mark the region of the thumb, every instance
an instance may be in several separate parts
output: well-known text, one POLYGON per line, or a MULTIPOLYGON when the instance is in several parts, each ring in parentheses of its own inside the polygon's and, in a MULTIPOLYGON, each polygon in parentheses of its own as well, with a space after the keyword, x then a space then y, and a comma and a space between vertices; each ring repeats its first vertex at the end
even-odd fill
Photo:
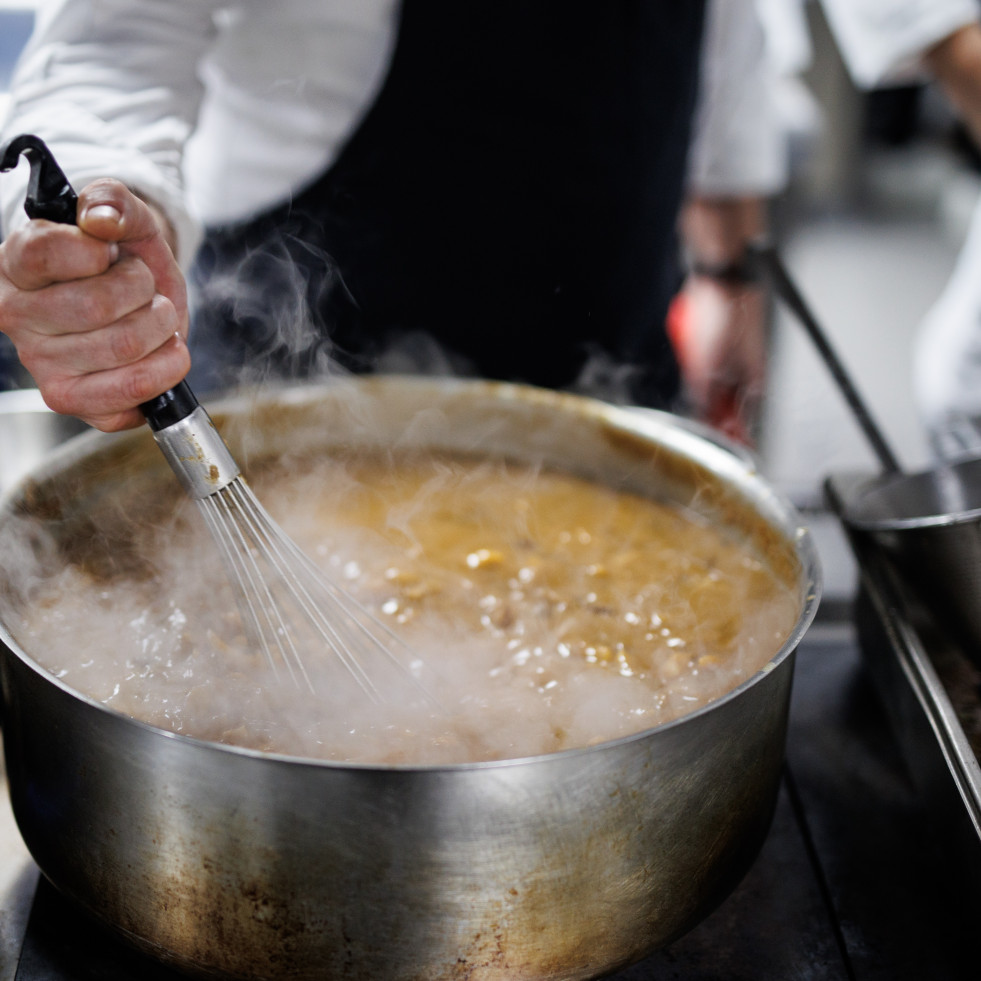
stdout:
POLYGON ((152 213, 142 201, 122 183, 113 179, 100 179, 89 184, 79 195, 77 218, 78 225, 85 233, 106 241, 122 243, 147 239, 159 231, 152 213))
POLYGON ((85 233, 108 242, 118 243, 124 253, 138 256, 152 272, 158 292, 171 300, 177 311, 182 326, 181 333, 186 336, 187 314, 186 284, 175 258, 161 213, 139 197, 118 180, 106 178, 94 181, 85 188, 79 196, 78 211, 78 225, 85 233))

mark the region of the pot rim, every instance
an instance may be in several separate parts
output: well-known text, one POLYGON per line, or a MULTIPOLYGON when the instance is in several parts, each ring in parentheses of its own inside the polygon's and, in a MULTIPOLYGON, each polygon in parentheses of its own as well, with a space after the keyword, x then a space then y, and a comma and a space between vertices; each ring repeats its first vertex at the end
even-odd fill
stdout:
MULTIPOLYGON (((799 520, 797 510, 785 495, 767 483, 759 473, 753 458, 741 447, 701 425, 666 412, 611 404, 587 397, 536 389, 526 385, 475 380, 389 376, 371 376, 354 382, 361 387, 392 384, 435 388, 439 393, 481 391, 496 398, 564 403, 610 423, 615 429, 662 443, 699 463, 714 463, 716 472, 750 483, 760 497, 753 499, 763 509, 762 516, 785 533, 801 565, 802 603, 795 625, 776 653, 756 672, 718 698, 672 720, 610 740, 550 753, 496 760, 444 763, 409 763, 389 764, 320 759, 270 752, 203 739, 161 728, 122 712, 65 684, 23 650, 0 619, 0 644, 32 672, 85 706, 146 732, 204 750, 302 767, 341 769, 353 772, 453 772, 521 766, 606 752, 680 726, 722 708, 759 683, 792 656, 815 617, 823 589, 823 576, 813 535, 799 520)), ((0 520, 26 482, 41 480, 89 454, 91 445, 135 437, 132 430, 120 433, 85 432, 70 439, 50 453, 41 464, 0 495, 0 520)), ((331 379, 324 383, 310 383, 236 393, 213 403, 215 415, 255 401, 296 403, 316 396, 330 386, 353 381, 331 379)))
POLYGON ((974 480, 976 486, 981 486, 981 457, 970 457, 914 472, 880 475, 857 481, 847 489, 843 506, 843 518, 851 529, 872 533, 949 528, 981 521, 981 502, 957 509, 920 514, 877 515, 868 513, 875 505, 876 499, 893 495, 898 490, 914 489, 919 484, 934 484, 948 480, 963 487, 960 479, 966 475, 974 480))

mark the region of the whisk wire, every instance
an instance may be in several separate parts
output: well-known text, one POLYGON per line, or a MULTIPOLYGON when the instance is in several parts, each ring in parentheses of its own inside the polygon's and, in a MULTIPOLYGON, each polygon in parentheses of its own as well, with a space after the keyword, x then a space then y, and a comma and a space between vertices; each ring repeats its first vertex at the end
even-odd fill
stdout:
POLYGON ((387 626, 358 603, 349 593, 323 573, 266 512, 244 479, 238 478, 200 501, 205 519, 220 550, 235 586, 247 632, 254 638, 275 672, 282 661, 294 682, 315 689, 295 639, 297 624, 283 613, 283 597, 301 614, 317 643, 325 645, 341 663, 361 690, 376 702, 383 696, 367 665, 382 659, 397 667, 430 702, 432 697, 414 673, 415 656, 407 645, 387 626))
MULTIPOLYGON (((245 524, 273 570, 277 580, 334 653, 342 662, 366 694, 377 696, 377 688, 361 663, 351 652, 364 646, 364 640, 355 646, 355 638, 342 636, 338 622, 327 617, 313 597, 304 580, 326 593, 336 595, 338 591, 316 568, 303 552, 288 539, 261 506, 245 481, 236 481, 234 487, 236 502, 240 509, 245 524)), ((350 611, 345 607, 345 613, 350 617, 350 611)), ((270 604, 275 602, 270 595, 270 604)))
POLYGON ((214 540, 218 543, 225 566, 236 587, 235 594, 247 633, 260 647, 275 675, 279 673, 279 662, 285 664, 292 681, 298 685, 300 677, 309 689, 313 691, 313 685, 306 671, 279 606, 275 601, 270 585, 259 566, 253 546, 242 530, 238 521, 229 517, 235 510, 235 502, 228 499, 227 487, 210 496, 197 501, 214 540))

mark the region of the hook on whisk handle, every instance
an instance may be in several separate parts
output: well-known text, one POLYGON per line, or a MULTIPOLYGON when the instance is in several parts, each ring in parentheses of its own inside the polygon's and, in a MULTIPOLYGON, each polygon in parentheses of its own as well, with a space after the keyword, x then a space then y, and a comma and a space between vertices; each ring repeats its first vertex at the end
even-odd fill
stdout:
POLYGON ((24 208, 30 219, 43 219, 64 224, 76 224, 77 206, 77 195, 46 144, 37 136, 26 134, 14 138, 4 147, 0 159, 0 171, 11 171, 17 164, 22 154, 30 163, 30 174, 24 208))
MULTIPOLYGON (((0 152, 0 171, 6 172, 17 166, 21 154, 29 161, 30 173, 24 209, 30 219, 43 219, 62 224, 77 225, 77 209, 78 197, 50 149, 41 138, 31 134, 24 134, 11 139, 0 152)), ((151 429, 156 433, 184 420, 200 406, 188 384, 183 381, 173 388, 139 406, 151 429)))

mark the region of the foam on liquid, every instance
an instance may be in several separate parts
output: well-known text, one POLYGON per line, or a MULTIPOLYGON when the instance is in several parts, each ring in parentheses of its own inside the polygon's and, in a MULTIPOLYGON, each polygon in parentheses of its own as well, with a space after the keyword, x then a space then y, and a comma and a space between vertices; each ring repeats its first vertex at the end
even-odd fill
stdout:
POLYGON ((683 510, 557 472, 459 457, 381 456, 343 460, 333 457, 292 461, 287 471, 263 471, 252 478, 259 498, 288 534, 332 577, 409 643, 425 664, 424 683, 441 708, 437 711, 399 673, 367 661, 386 698, 380 706, 363 696, 336 659, 320 650, 303 651, 315 692, 297 686, 250 647, 215 548, 191 503, 178 499, 172 519, 151 529, 135 525, 132 546, 150 562, 153 576, 105 579, 77 563, 39 572, 27 606, 8 619, 21 646, 63 682, 116 710, 162 728, 201 738, 292 755, 365 762, 428 764, 523 757, 606 741, 669 721, 720 697, 764 666, 789 636, 800 610, 797 592, 774 575, 761 558, 714 526, 683 510))

